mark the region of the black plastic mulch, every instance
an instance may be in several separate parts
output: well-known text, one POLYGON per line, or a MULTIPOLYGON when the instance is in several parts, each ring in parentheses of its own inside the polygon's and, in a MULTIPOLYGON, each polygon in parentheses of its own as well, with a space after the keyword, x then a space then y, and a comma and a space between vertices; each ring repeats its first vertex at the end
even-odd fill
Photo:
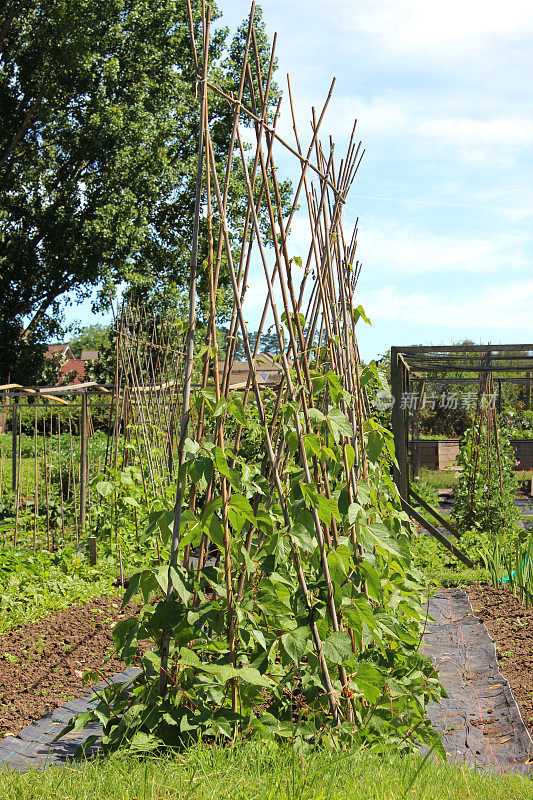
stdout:
MULTIPOLYGON (((95 723, 82 730, 68 734, 56 742, 52 742, 58 733, 64 728, 72 717, 95 706, 98 701, 92 689, 78 698, 70 701, 63 706, 46 715, 34 725, 27 726, 16 736, 6 736, 0 742, 0 770, 4 767, 21 772, 33 768, 43 768, 50 765, 64 765, 73 759, 77 747, 82 744, 92 735, 101 736, 102 728, 100 724, 95 723)), ((140 670, 133 668, 129 668, 109 679, 113 682, 123 681, 135 676, 140 670)), ((94 756, 99 748, 98 740, 86 753, 87 758, 94 756)), ((102 688, 106 685, 102 683, 93 688, 102 688)))
POLYGON ((533 775, 533 742, 525 725, 508 683, 499 671, 495 644, 483 623, 475 616, 467 594, 461 589, 440 590, 430 600, 428 621, 423 638, 422 650, 435 664, 441 681, 449 697, 439 704, 431 703, 428 709, 428 716, 436 730, 441 733, 444 747, 451 759, 499 772, 510 771, 533 775))

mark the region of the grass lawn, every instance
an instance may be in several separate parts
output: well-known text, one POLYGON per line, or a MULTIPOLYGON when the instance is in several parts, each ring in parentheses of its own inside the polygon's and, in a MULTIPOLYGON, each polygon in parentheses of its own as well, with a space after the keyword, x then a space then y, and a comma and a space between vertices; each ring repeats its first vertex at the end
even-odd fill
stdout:
POLYGON ((220 800, 357 800, 451 800, 532 800, 533 782, 529 779, 514 775, 500 776, 473 772, 469 768, 439 763, 431 755, 424 765, 421 758, 412 756, 402 758, 394 756, 380 758, 355 752, 346 754, 319 752, 303 756, 293 752, 289 741, 283 748, 267 741, 224 748, 196 747, 182 755, 141 761, 120 755, 80 765, 49 768, 42 772, 34 770, 21 774, 0 772, 3 800, 53 799, 72 800, 160 800, 220 800))
MULTIPOLYGON (((419 483, 426 484, 433 487, 438 490, 443 489, 453 489, 457 484, 459 475, 459 471, 450 469, 442 470, 431 470, 421 466, 419 473, 419 483)), ((530 471, 517 471, 515 474, 518 480, 522 482, 531 479, 533 473, 530 471)), ((416 482, 412 484, 416 489, 416 482)))
MULTIPOLYGON (((424 467, 421 467, 419 471, 419 482, 423 484, 427 484, 438 490, 441 489, 453 489, 457 484, 459 473, 455 470, 431 470, 424 467)), ((416 489, 416 482, 412 484, 416 489)))
POLYGON ((523 481, 530 480, 533 475, 533 471, 516 471, 515 474, 520 481, 523 481))

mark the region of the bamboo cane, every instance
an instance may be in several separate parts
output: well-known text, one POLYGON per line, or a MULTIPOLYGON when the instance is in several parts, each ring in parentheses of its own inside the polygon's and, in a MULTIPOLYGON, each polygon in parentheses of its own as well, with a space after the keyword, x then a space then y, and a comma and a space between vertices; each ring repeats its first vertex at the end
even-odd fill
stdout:
POLYGON ((33 552, 36 552, 37 527, 38 505, 38 470, 37 465, 38 461, 37 446, 37 412, 35 408, 34 413, 34 515, 33 538, 33 552))
POLYGON ((61 517, 61 531, 62 539, 64 542, 64 508, 63 485, 62 475, 61 452, 61 426, 60 413, 58 410, 57 417, 58 443, 58 462, 59 482, 61 517))
POLYGON ((21 475, 23 468, 21 454, 21 417, 19 412, 18 417, 18 445, 17 462, 19 466, 16 472, 17 476, 15 504, 15 519, 14 542, 14 546, 17 547, 18 525, 20 497, 21 475))
MULTIPOLYGON (((192 236, 190 274, 188 327, 186 349, 186 370, 183 391, 180 437, 178 444, 178 479, 176 485, 176 495, 169 567, 167 597, 171 597, 173 590, 172 568, 177 560, 180 532, 182 493, 179 471, 184 461, 185 451, 185 440, 188 432, 190 399, 193 368, 194 348, 194 337, 196 326, 196 283, 198 252, 198 238, 201 207, 202 173, 204 149, 204 122, 208 59, 210 19, 210 8, 208 7, 204 25, 203 48, 203 69, 200 84, 200 118, 197 167, 195 201, 195 211, 192 236)), ((160 648, 161 667, 159 685, 159 695, 165 697, 167 685, 167 672, 170 638, 170 631, 163 631, 160 648)))
POLYGON ((72 426, 72 419, 69 413, 69 433, 70 455, 70 465, 72 473, 73 499, 75 532, 76 543, 80 542, 79 541, 78 518, 77 495, 77 490, 75 472, 75 463, 73 449, 72 426))

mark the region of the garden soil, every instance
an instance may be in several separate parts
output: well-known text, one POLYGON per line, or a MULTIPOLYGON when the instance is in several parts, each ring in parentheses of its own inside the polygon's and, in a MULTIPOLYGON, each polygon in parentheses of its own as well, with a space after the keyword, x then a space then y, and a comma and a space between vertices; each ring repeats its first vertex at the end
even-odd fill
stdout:
POLYGON ((8 734, 16 734, 25 726, 65 703, 68 699, 78 697, 85 689, 75 671, 99 669, 102 677, 110 677, 123 669, 124 664, 114 656, 112 628, 118 620, 129 614, 130 609, 120 614, 121 598, 106 596, 52 615, 13 631, 0 635, 0 738, 8 734))
POLYGON ((498 590, 487 584, 476 584, 465 587, 467 591, 476 616, 483 621, 496 644, 500 671, 508 680, 525 722, 533 737, 533 608, 526 609, 504 585, 498 590))

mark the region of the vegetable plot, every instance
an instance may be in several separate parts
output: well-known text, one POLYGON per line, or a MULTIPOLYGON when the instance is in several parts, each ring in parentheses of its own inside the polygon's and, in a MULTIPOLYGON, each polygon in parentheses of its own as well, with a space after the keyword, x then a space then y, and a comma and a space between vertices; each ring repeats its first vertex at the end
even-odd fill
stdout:
POLYGON ((412 566, 404 523, 408 523, 390 475, 394 452, 391 434, 367 415, 366 388, 381 378, 374 365, 361 368, 355 330, 356 323, 367 318, 355 299, 359 266, 355 263, 356 231, 347 239, 342 228, 342 208, 361 158, 353 131, 345 158, 335 167, 332 148, 325 152, 317 138, 325 110, 313 117, 311 143, 303 147, 294 116, 295 143, 290 149, 301 169, 289 215, 282 213, 274 156, 275 146, 289 147, 276 131, 277 116, 269 118, 267 101, 274 58, 261 70, 252 9, 245 47, 239 62, 241 78, 238 95, 228 95, 208 72, 209 12, 201 19, 192 15, 191 44, 198 69, 195 87, 200 113, 195 224, 191 233, 190 306, 184 349, 180 431, 176 458, 177 480, 174 507, 153 511, 144 535, 147 549, 156 541, 162 563, 132 576, 123 604, 140 592, 144 601, 141 612, 114 627, 115 644, 121 657, 141 668, 135 680, 104 689, 96 708, 72 721, 67 731, 96 719, 104 722, 104 749, 127 747, 137 751, 186 746, 200 738, 229 739, 244 735, 275 736, 303 742, 340 738, 355 741, 376 751, 408 749, 419 740, 439 746, 424 716, 427 700, 440 698, 441 690, 433 664, 419 652, 422 623, 421 577, 412 566), (216 171, 209 121, 209 99, 214 93, 227 99, 233 119, 233 144, 225 175, 216 171), (208 336, 200 351, 195 340, 197 304, 196 291, 200 221, 207 231, 210 292, 208 336), (266 295, 261 324, 252 350, 243 305, 253 262, 261 267, 266 295), (260 380, 258 362, 260 338, 267 323, 277 336, 279 377, 269 386, 260 380), (228 273, 233 291, 233 310, 222 356, 217 338, 217 293, 222 267, 228 273), (301 257, 291 254, 290 230, 300 204, 308 208, 309 248, 301 257), (227 207, 227 177, 237 162, 242 173, 243 209, 227 207), (240 388, 231 389, 230 380, 238 332, 246 353, 247 374, 240 388), (258 210, 268 219, 271 248, 264 246, 258 210), (242 125, 250 126, 255 143, 248 153, 242 141, 242 125), (235 242, 232 213, 244 218, 242 237, 235 242), (200 358, 203 365, 199 390, 191 382, 200 358), (140 655, 139 641, 152 640, 152 649, 140 655))

